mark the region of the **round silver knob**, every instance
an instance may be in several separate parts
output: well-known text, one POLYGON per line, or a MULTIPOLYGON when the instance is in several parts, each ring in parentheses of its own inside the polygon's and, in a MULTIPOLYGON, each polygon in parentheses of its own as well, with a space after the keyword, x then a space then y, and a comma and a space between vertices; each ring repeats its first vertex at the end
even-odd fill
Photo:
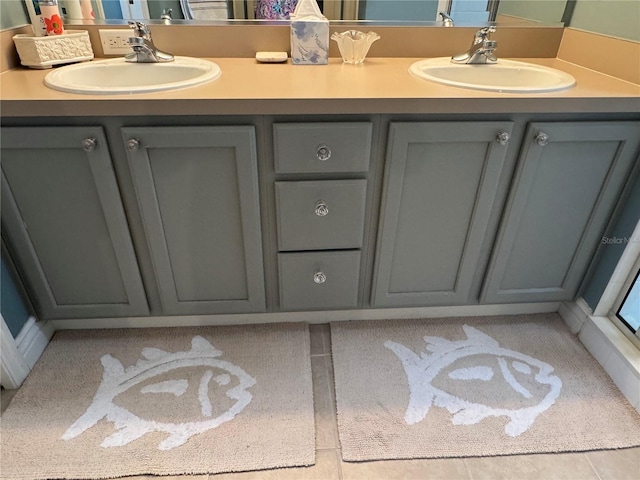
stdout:
POLYGON ((140 142, 138 139, 132 138, 127 141, 127 146, 128 150, 134 151, 139 149, 140 147, 140 142))
POLYGON ((314 275, 313 279, 316 284, 322 284, 326 282, 327 278, 325 274, 321 271, 316 271, 314 274, 314 275))
POLYGON ((502 131, 497 134, 496 139, 497 143, 504 146, 508 144, 510 137, 509 133, 502 131))
POLYGON ((325 144, 321 144, 317 146, 316 153, 317 158, 321 161, 325 161, 329 159, 331 157, 332 153, 329 147, 325 144))
POLYGON ((328 215, 329 212, 328 207, 325 201, 323 200, 319 200, 316 202, 315 209, 315 214, 318 216, 322 217, 328 215))
POLYGON ((546 133, 542 132, 540 132, 535 136, 534 140, 538 145, 543 146, 547 145, 549 142, 549 137, 546 133))
POLYGON ((89 152, 94 151, 97 145, 97 141, 95 138, 91 137, 83 140, 82 139, 81 145, 83 150, 87 152, 89 152))

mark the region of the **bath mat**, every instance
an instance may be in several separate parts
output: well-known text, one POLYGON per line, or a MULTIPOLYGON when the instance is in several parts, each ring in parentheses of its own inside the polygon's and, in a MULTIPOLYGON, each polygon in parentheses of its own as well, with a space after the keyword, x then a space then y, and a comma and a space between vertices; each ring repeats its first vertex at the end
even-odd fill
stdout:
POLYGON ((340 444, 344 461, 484 456, 579 451, 640 446, 640 416, 616 387, 600 366, 569 331, 557 313, 516 316, 331 323, 331 332, 340 444))
POLYGON ((3 479, 97 479, 146 474, 161 475, 204 474, 311 465, 315 457, 315 435, 308 327, 302 323, 251 326, 61 331, 57 333, 2 417, 1 473, 3 479))

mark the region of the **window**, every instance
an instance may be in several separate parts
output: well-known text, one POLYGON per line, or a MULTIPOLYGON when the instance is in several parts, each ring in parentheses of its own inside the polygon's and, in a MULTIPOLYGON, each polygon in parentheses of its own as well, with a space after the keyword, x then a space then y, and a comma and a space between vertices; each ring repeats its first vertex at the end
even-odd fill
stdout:
POLYGON ((629 328, 635 333, 637 334, 640 329, 640 282, 639 278, 640 274, 640 269, 636 274, 634 279, 623 300, 620 307, 616 313, 616 316, 629 328))
POLYGON ((622 281, 618 284, 621 287, 618 295, 609 312, 609 317, 618 328, 640 349, 640 253, 630 270, 626 280, 622 281))

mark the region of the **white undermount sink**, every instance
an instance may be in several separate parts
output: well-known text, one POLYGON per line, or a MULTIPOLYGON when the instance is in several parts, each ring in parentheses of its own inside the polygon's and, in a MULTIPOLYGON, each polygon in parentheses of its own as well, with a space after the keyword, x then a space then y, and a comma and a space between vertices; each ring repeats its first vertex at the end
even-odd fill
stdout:
POLYGON ((147 93, 190 87, 203 84, 218 78, 221 74, 221 69, 216 63, 201 59, 188 57, 175 57, 175 61, 163 63, 130 63, 121 58, 94 61, 69 65, 57 68, 45 76, 45 85, 53 89, 71 93, 84 94, 124 94, 147 93))
POLYGON ((410 73, 419 78, 451 86, 473 89, 510 93, 536 93, 560 91, 570 88, 576 84, 574 77, 562 71, 549 67, 517 61, 501 59, 495 64, 458 64, 452 63, 449 57, 420 60, 411 65, 409 69, 410 73))

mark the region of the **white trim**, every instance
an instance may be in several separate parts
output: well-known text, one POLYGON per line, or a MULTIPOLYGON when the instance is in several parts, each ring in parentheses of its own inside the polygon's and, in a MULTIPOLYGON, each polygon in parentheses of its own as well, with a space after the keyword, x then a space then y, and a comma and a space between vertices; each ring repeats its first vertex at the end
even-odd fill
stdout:
POLYGON ((617 297, 607 314, 612 323, 624 333, 626 337, 640 349, 640 329, 634 332, 629 326, 626 319, 618 318, 618 312, 622 313, 621 310, 623 302, 627 301, 627 296, 633 287, 637 272, 640 268, 640 255, 639 255, 629 274, 628 278, 620 285, 620 289, 617 297))
POLYGON ((638 221, 633 233, 627 243, 623 253, 609 281, 607 286, 600 299, 593 313, 596 316, 608 316, 621 291, 621 289, 629 276, 634 265, 640 256, 640 221, 638 221))
POLYGON ((440 20, 439 16, 439 12, 443 12, 448 14, 450 9, 450 1, 448 0, 439 0, 438 2, 436 18, 434 20, 438 21, 439 20, 440 20))
POLYGON ((561 304, 558 312, 562 317, 572 333, 574 334, 578 334, 588 319, 588 315, 584 312, 590 312, 590 308, 583 298, 579 298, 576 302, 565 302, 561 304))
POLYGON ((29 373, 30 369, 17 347, 13 337, 1 314, 0 315, 1 320, 0 341, 0 384, 7 389, 18 389, 29 373))
POLYGON ((580 298, 579 301, 566 304, 560 308, 559 313, 572 330, 577 324, 582 323, 577 337, 594 358, 598 361, 620 390, 640 414, 640 390, 638 386, 640 379, 640 352, 622 332, 606 317, 590 315, 590 310, 587 304, 580 298))
POLYGON ((54 327, 49 321, 38 322, 32 315, 27 321, 15 339, 18 350, 29 367, 32 368, 43 353, 54 333, 54 327))
POLYGON ((408 308, 349 310, 333 311, 291 312, 189 316, 138 317, 89 319, 77 320, 52 320, 55 329, 122 328, 207 326, 290 322, 325 323, 335 321, 360 320, 374 320, 451 317, 508 315, 557 312, 560 306, 559 302, 538 303, 486 305, 408 308))

